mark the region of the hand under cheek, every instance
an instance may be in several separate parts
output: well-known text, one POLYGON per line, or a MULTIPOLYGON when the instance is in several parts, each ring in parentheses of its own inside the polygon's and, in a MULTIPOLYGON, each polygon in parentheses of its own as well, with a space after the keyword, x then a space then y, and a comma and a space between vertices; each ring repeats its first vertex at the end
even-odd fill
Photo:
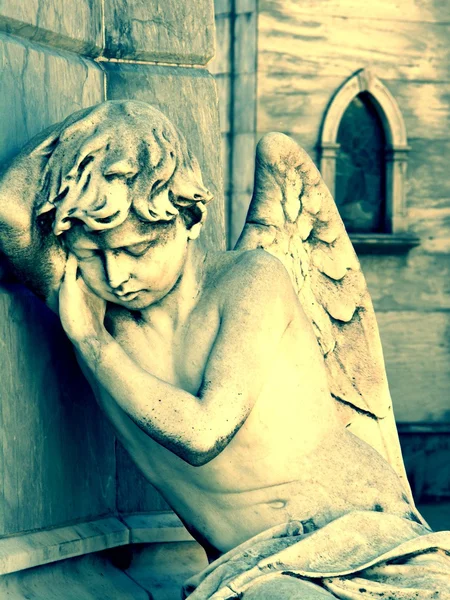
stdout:
POLYGON ((79 272, 81 277, 86 285, 93 293, 106 300, 109 300, 109 298, 112 294, 109 286, 105 278, 101 272, 90 268, 86 268, 80 265, 79 272))

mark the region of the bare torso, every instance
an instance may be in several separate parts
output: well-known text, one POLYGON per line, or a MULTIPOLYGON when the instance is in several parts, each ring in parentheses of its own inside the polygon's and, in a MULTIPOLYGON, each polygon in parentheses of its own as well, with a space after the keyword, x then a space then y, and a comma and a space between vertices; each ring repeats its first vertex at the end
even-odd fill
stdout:
MULTIPOLYGON (((292 302, 292 317, 282 337, 256 403, 246 421, 221 453, 204 466, 192 466, 145 434, 106 392, 91 382, 99 402, 116 428, 117 434, 146 478, 157 488, 199 541, 224 552, 263 530, 293 518, 302 520, 311 528, 319 527, 350 510, 380 510, 405 515, 410 511, 399 481, 390 466, 369 446, 348 432, 339 421, 334 402, 328 392, 325 371, 314 334, 299 304, 292 302)), ((182 327, 166 337, 128 311, 119 308, 110 311, 108 327, 116 340, 142 368, 159 378, 195 395, 201 386, 206 362, 218 332, 220 321, 219 306, 239 253, 218 253, 208 259, 206 281, 197 303, 182 327)), ((234 340, 236 353, 246 340, 234 340)))

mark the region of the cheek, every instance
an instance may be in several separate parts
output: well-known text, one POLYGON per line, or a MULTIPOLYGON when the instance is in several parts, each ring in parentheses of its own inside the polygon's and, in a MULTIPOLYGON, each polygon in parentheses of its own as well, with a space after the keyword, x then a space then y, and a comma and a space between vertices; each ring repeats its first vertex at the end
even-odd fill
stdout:
POLYGON ((180 252, 180 249, 173 248, 170 250, 166 245, 146 257, 145 261, 141 261, 135 267, 135 278, 144 283, 149 289, 162 290, 176 282, 180 273, 184 259, 184 252, 180 252))
POLYGON ((103 286, 105 280, 103 268, 101 262, 97 260, 87 262, 79 263, 79 270, 82 277, 86 284, 93 289, 95 289, 103 286))

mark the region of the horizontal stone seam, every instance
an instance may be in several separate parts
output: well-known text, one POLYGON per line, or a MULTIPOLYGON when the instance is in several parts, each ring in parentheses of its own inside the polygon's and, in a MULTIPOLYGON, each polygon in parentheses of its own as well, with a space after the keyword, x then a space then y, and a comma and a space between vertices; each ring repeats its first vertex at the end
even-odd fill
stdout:
POLYGON ((106 63, 131 64, 153 66, 176 67, 198 69, 208 70, 207 65, 203 64, 179 63, 175 63, 160 61, 148 61, 144 60, 124 59, 111 58, 103 56, 99 56, 94 59, 97 64, 106 63))
POLYGON ((30 38, 18 35, 12 32, 8 32, 0 29, 0 41, 2 40, 7 43, 14 43, 19 44, 28 51, 30 49, 35 51, 46 52, 51 55, 52 52, 59 57, 69 60, 70 58, 74 57, 94 67, 101 67, 97 61, 98 56, 95 57, 90 55, 77 52, 73 49, 49 44, 43 41, 37 41, 30 38))
MULTIPOLYGON (((59 40, 64 43, 61 45, 40 39, 36 40, 29 36, 20 35, 17 31, 10 31, 0 27, 0 37, 10 38, 17 43, 21 44, 25 47, 30 47, 44 51, 50 52, 52 51, 62 56, 66 54, 73 55, 84 60, 98 64, 107 63, 132 64, 154 66, 177 67, 208 70, 208 65, 213 59, 212 57, 208 62, 203 64, 197 63, 183 63, 134 59, 123 59, 103 56, 106 47, 100 48, 95 46, 96 52, 91 54, 76 51, 76 45, 77 41, 63 35, 55 34, 55 41, 59 40), (63 45, 66 40, 67 45, 63 45)), ((84 43, 80 40, 80 44, 84 43)))
POLYGON ((0 34, 11 37, 19 41, 35 44, 44 48, 48 48, 58 52, 68 52, 89 60, 93 60, 103 52, 105 48, 96 45, 95 41, 90 42, 87 40, 77 39, 63 34, 29 24, 17 20, 0 15, 0 34), (25 35, 21 34, 20 29, 16 30, 13 26, 7 29, 6 24, 20 24, 22 29, 26 30, 27 25, 31 30, 34 26, 33 34, 25 35), (53 36, 53 40, 47 40, 36 37, 36 32, 40 32, 53 36), (93 51, 90 54, 83 51, 77 51, 77 47, 91 47, 93 51))

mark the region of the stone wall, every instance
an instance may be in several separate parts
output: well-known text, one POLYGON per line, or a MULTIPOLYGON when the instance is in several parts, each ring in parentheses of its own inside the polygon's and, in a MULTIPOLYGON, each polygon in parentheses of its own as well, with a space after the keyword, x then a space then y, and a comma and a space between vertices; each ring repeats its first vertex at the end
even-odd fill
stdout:
POLYGON ((257 23, 256 0, 215 0, 215 14, 217 45, 216 55, 210 66, 211 72, 214 73, 218 88, 221 132, 222 136, 222 161, 224 173, 228 242, 232 245, 239 235, 244 221, 253 184, 254 154, 256 135, 256 111, 257 23))
MULTIPOLYGON (((136 0, 79 0, 72 2, 61 0, 1 0, 0 7, 1 92, 0 97, 0 161, 7 161, 35 134, 79 109, 110 99, 132 98, 146 101, 159 107, 182 131, 200 162, 206 186, 215 194, 202 242, 209 248, 224 247, 223 193, 219 150, 220 140, 215 83, 205 66, 214 53, 214 23, 212 1, 202 0, 193 3, 186 0, 143 2, 136 0)), ((75 521, 83 522, 114 514, 118 511, 153 511, 166 506, 154 490, 141 479, 118 444, 99 410, 75 363, 73 354, 57 320, 41 303, 18 284, 0 286, 0 433, 0 468, 2 472, 0 491, 0 536, 50 528, 75 521)))

